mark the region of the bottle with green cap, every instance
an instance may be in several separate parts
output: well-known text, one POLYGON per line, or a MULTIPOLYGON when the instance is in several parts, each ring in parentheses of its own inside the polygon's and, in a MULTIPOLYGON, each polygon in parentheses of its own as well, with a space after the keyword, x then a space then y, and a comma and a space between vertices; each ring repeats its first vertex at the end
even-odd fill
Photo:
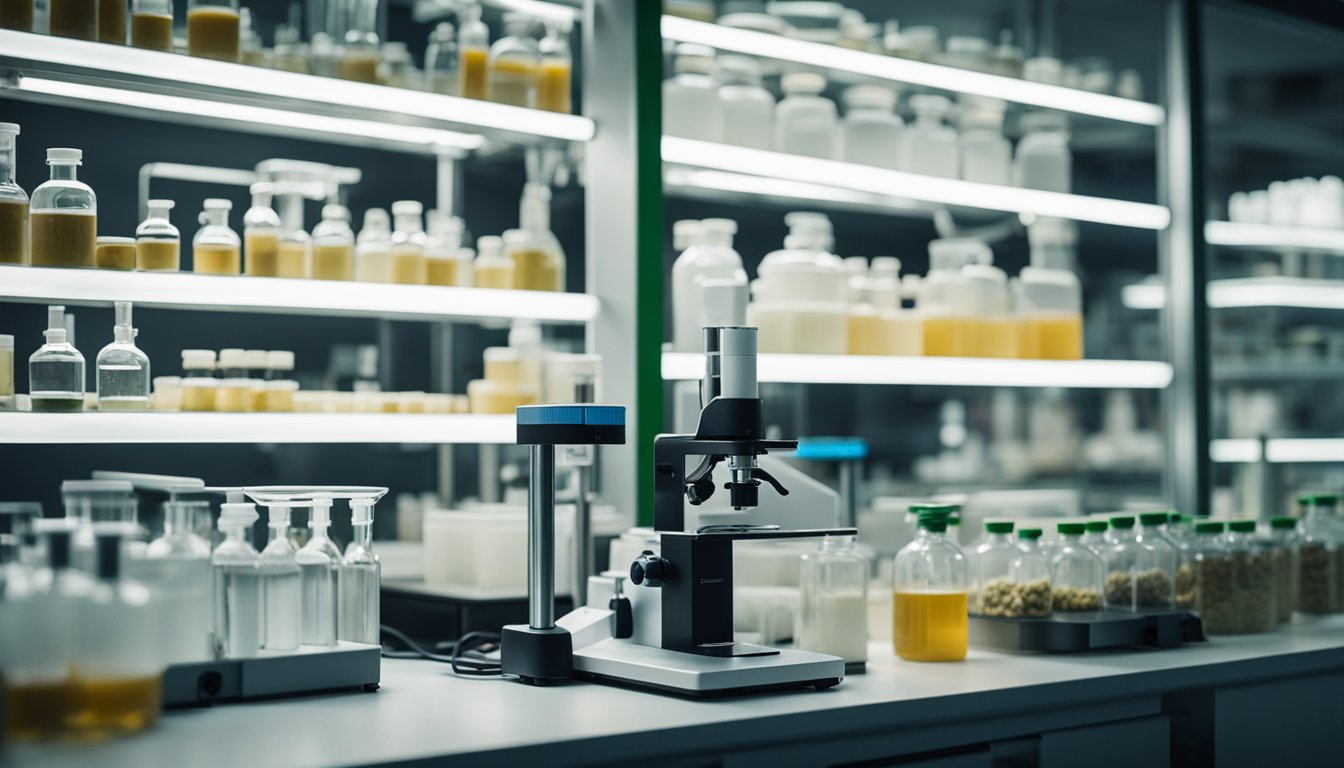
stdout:
POLYGON ((967 593, 968 571, 965 554, 947 538, 948 517, 957 509, 955 505, 913 505, 909 511, 918 518, 918 531, 915 539, 898 553, 894 561, 893 610, 893 643, 896 654, 904 660, 934 662, 964 660, 967 647, 967 593))
POLYGON ((1162 532, 1168 520, 1169 511, 1142 512, 1138 517, 1139 526, 1133 539, 1139 548, 1136 554, 1135 587, 1135 602, 1138 609, 1169 609, 1174 607, 1174 588, 1178 559, 1177 547, 1162 532))
POLYGON ((1135 610, 1135 578, 1139 548, 1134 538, 1135 518, 1131 515, 1115 515, 1108 520, 1109 526, 1103 557, 1106 563, 1105 600, 1107 608, 1123 610, 1135 610))
POLYGON ((1309 614, 1325 614, 1337 611, 1340 605, 1339 572, 1340 547, 1333 530, 1334 512, 1338 502, 1338 495, 1327 492, 1308 492, 1299 494, 1298 501, 1301 512, 1301 539, 1299 547, 1299 592, 1297 611, 1309 614))
POLYGON ((1053 551, 1051 559, 1052 607, 1055 612, 1080 612, 1101 610, 1105 574, 1105 564, 1101 556, 1083 541, 1087 524, 1082 522, 1062 522, 1057 524, 1058 542, 1053 551))
POLYGON ((1235 633, 1238 619, 1236 612, 1236 598, 1235 569, 1225 533, 1227 525, 1220 521, 1202 521, 1195 524, 1195 589, 1194 610, 1199 614, 1205 633, 1211 635, 1222 635, 1235 633))
POLYGON ((1110 547, 1107 538, 1109 527, 1108 521, 1101 519, 1089 519, 1083 523, 1084 533, 1080 539, 1080 543, 1090 548, 1100 556, 1103 556, 1104 551, 1110 547))
POLYGON ((1167 521, 1162 528, 1163 532, 1179 549, 1183 542, 1187 544, 1193 539, 1193 519, 1189 516, 1170 509, 1167 513, 1167 521))
POLYGON ((1259 545, 1255 539, 1256 525, 1255 520, 1235 520, 1228 524, 1227 542, 1233 565, 1235 616, 1234 632, 1243 633, 1259 633, 1271 631, 1277 626, 1277 611, 1275 603, 1274 565, 1271 551, 1259 545))
POLYGON ((993 590, 996 600, 1008 578, 1010 564, 1019 551, 1013 536, 1015 525, 1012 520, 989 520, 984 523, 984 535, 970 556, 971 572, 970 612, 985 615, 987 609, 984 598, 986 591, 993 590))
POLYGON ((1276 617, 1279 625, 1291 621, 1298 597, 1299 546, 1298 521, 1290 516, 1282 515, 1271 518, 1268 540, 1273 547, 1274 552, 1276 579, 1276 617))

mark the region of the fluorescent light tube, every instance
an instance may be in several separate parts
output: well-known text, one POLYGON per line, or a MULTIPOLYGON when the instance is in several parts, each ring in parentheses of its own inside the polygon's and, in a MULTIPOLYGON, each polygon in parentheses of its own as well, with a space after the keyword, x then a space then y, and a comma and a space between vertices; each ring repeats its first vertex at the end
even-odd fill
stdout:
POLYGON ((361 444, 384 443, 417 444, 510 444, 516 441, 516 427, 513 415, 437 414, 217 413, 92 413, 63 414, 0 412, 0 444, 111 444, 208 443, 361 444))
MULTIPOLYGON (((1285 277, 1266 277, 1262 278, 1236 278, 1210 281, 1207 288, 1207 304, 1213 309, 1279 307, 1334 310, 1344 308, 1344 281, 1285 277)), ((1129 309, 1155 310, 1166 306, 1166 286, 1158 283, 1141 283, 1125 286, 1121 292, 1121 301, 1129 309)))
MULTIPOLYGON (((1274 438, 1267 441, 1267 460, 1271 463, 1344 463, 1344 438, 1274 438)), ((1242 438, 1238 439, 1222 439, 1211 441, 1210 454, 1213 461, 1221 463, 1253 463, 1261 460, 1261 440, 1242 438)))

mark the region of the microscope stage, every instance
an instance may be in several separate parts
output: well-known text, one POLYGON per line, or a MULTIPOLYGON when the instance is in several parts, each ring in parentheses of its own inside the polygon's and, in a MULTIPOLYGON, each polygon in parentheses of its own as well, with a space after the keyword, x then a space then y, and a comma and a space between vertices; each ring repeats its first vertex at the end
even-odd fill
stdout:
POLYGON ((813 686, 820 690, 839 684, 844 677, 845 665, 841 658, 803 651, 783 649, 776 654, 761 656, 717 657, 666 650, 629 641, 608 638, 574 651, 573 664, 577 677, 649 688, 690 696, 720 696, 775 689, 813 686))

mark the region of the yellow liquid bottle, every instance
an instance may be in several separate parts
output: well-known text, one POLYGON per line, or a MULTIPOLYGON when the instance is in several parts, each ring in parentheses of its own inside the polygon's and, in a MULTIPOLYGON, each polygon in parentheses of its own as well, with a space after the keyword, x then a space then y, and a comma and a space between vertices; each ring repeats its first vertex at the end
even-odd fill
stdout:
POLYGON ((29 205, 27 200, 6 200, 0 200, 0 264, 9 264, 28 265, 31 259, 28 240, 30 228, 29 219, 29 205))
POLYGON ((922 346, 923 354, 929 356, 965 356, 969 355, 968 330, 968 318, 935 315, 924 317, 922 323, 922 346))
POLYGON ((34 0, 0 0, 0 28, 28 32, 33 31, 34 9, 34 0))
POLYGON ((190 8, 187 16, 188 38, 188 51, 190 55, 226 61, 237 62, 241 60, 241 28, 239 12, 234 8, 219 6, 207 6, 190 8))
POLYGON ((569 61, 543 61, 537 76, 536 87, 536 108, 567 114, 572 111, 571 88, 572 70, 569 61))
POLYGON ((168 52, 172 52, 172 40, 173 18, 171 14, 137 11, 132 13, 130 23, 130 46, 144 49, 168 52))
POLYGON ((488 50, 470 48, 461 50, 459 66, 459 94, 465 97, 485 100, 489 98, 488 75, 488 50))
POLYGON ((87 40, 94 40, 98 39, 99 19, 98 0, 50 0, 48 8, 48 24, 50 35, 87 40))
POLYGON ((178 271, 180 267, 180 242, 173 240, 142 239, 137 241, 136 248, 136 268, 141 271, 178 271))
POLYGON ((313 275, 314 279, 348 281, 354 278, 354 250, 353 245, 318 245, 313 246, 313 275))
POLYGON ((241 239, 228 225, 228 216, 233 204, 227 199, 210 198, 203 201, 203 211, 199 218, 203 225, 193 237, 193 271, 202 274, 227 275, 239 275, 241 270, 241 239))
POLYGON ((100 42, 125 45, 127 41, 127 0, 100 0, 99 5, 98 30, 98 38, 100 42))
POLYGON ((199 274, 226 275, 236 275, 240 274, 241 257, 239 248, 235 245, 219 244, 201 244, 193 246, 193 271, 199 274))
POLYGON ((869 305, 861 305, 851 306, 848 317, 848 354, 857 355, 887 355, 886 329, 877 312, 869 305))
POLYGON ((896 654, 907 661, 934 662, 962 661, 966 656, 968 640, 967 609, 967 592, 922 592, 895 590, 893 596, 893 640, 896 654))
POLYGON ((457 263, 455 259, 435 257, 427 259, 427 283, 431 285, 446 286, 453 286, 457 284, 457 263))
POLYGON ((244 256, 245 274, 253 276, 279 276, 279 254, 280 244, 279 233, 274 230, 249 230, 244 231, 244 256))
POLYGON ((276 277, 301 279, 310 277, 311 273, 309 258, 310 253, 309 244, 306 240, 285 240, 280 242, 277 250, 276 277))
POLYGON ((75 692, 82 709, 74 716, 72 724, 76 729, 102 734, 140 731, 155 723, 161 707, 162 680, 159 675, 143 677, 81 681, 75 692))
POLYGON ((1011 319, 995 318, 980 318, 975 321, 973 340, 974 356, 993 358, 1015 358, 1019 356, 1019 340, 1020 332, 1017 322, 1011 319))
POLYGON ((417 201, 402 200, 394 202, 392 206, 394 228, 390 253, 391 279, 392 283, 424 285, 427 281, 427 268, 424 248, 426 239, 422 223, 423 206, 417 201))
POLYGON ((491 101, 523 107, 531 107, 535 104, 538 67, 530 61, 508 58, 493 60, 490 65, 490 75, 489 92, 491 101))
POLYGON ((379 83, 379 58, 377 49, 370 50, 362 48, 347 48, 342 54, 337 64, 337 74, 341 79, 374 84, 379 83))
POLYGON ((129 271, 134 269, 136 265, 136 243, 133 238, 115 237, 105 237, 96 237, 96 258, 97 266, 101 269, 122 270, 129 271))
POLYGON ((1038 356, 1043 359, 1064 360, 1075 360, 1083 358, 1083 320, 1081 315, 1061 313, 1057 315, 1037 315, 1031 322, 1035 329, 1035 335, 1038 340, 1038 356))

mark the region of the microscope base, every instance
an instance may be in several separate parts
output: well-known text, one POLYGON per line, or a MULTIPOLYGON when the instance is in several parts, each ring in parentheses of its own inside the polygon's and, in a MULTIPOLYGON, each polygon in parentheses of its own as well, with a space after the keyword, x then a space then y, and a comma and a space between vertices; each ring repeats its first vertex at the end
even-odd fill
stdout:
POLYGON ((772 655, 741 657, 718 657, 664 650, 626 640, 608 638, 574 651, 573 662, 575 676, 600 681, 634 686, 697 697, 731 695, 788 688, 811 687, 820 690, 838 685, 845 677, 845 663, 840 658, 811 652, 783 649, 772 655))
POLYGON ((571 678, 573 674, 573 645, 571 633, 564 628, 536 629, 526 625, 507 625, 502 628, 500 652, 502 674, 517 676, 521 682, 536 685, 543 685, 571 678))

